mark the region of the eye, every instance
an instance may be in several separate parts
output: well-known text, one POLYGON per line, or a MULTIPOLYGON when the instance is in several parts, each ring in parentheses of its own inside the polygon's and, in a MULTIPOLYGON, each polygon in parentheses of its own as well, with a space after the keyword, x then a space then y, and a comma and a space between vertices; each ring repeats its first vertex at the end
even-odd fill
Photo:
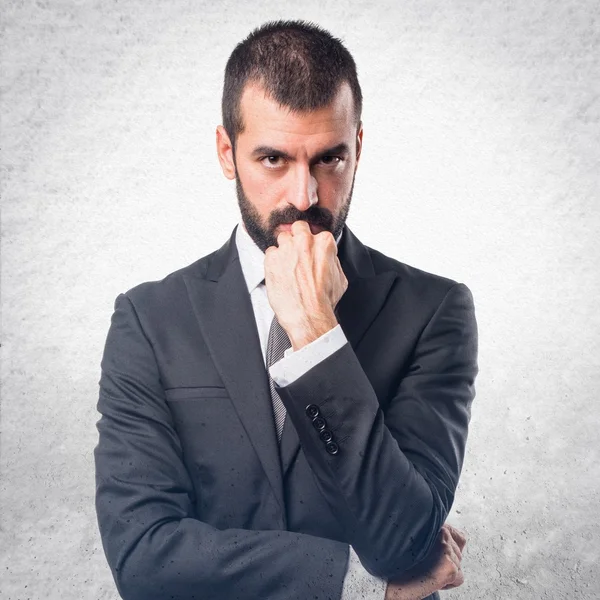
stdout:
POLYGON ((334 166, 340 163, 343 159, 339 156, 328 155, 321 158, 321 162, 327 166, 334 166))
POLYGON ((267 168, 275 168, 283 165, 283 161, 282 156, 272 155, 270 156, 265 156, 260 158, 260 162, 267 168))

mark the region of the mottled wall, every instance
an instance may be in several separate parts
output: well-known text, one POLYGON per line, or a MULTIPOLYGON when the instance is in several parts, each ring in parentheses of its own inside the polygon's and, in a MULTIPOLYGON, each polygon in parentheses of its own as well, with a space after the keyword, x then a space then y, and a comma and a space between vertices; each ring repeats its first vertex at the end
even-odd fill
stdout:
POLYGON ((465 466, 450 522, 466 530, 469 540, 464 559, 465 585, 443 596, 467 600, 597 598, 600 592, 599 486, 600 290, 599 141, 600 5, 594 1, 497 1, 307 2, 78 1, 3 2, 2 224, 1 594, 10 599, 113 599, 117 597, 100 545, 93 503, 93 460, 99 363, 115 295, 144 280, 157 279, 215 249, 226 241, 239 217, 233 184, 222 177, 214 149, 223 67, 232 48, 255 26, 274 18, 305 18, 322 24, 344 40, 357 59, 364 95, 364 149, 348 223, 362 241, 409 264, 468 283, 474 294, 480 329, 480 372, 465 466))

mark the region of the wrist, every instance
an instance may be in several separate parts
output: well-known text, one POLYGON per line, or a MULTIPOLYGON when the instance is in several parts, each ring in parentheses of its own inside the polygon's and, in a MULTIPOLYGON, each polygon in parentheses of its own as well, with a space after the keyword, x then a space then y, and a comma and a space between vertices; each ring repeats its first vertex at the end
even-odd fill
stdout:
POLYGON ((435 586, 427 585, 427 581, 415 579, 401 583, 388 582, 384 600, 422 600, 437 590, 433 587, 435 586))
POLYGON ((333 311, 329 313, 313 315, 302 323, 291 327, 288 331, 288 335, 294 351, 295 351, 317 339, 338 325, 338 322, 333 311))

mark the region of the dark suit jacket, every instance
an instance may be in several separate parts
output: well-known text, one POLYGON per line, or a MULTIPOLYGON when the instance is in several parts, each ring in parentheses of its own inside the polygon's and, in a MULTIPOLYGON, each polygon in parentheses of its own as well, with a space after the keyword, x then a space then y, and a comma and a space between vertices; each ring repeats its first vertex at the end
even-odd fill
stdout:
POLYGON ((117 297, 102 361, 99 403, 99 441, 95 451, 97 491, 96 506, 103 546, 119 592, 124 599, 339 600, 351 543, 367 571, 391 580, 427 556, 452 505, 464 455, 477 366, 477 329, 471 293, 466 285, 410 267, 362 244, 346 225, 337 253, 350 285, 334 311, 349 342, 288 386, 277 388, 287 411, 279 455, 268 382, 251 302, 239 262, 234 231, 223 247, 158 282, 144 283, 117 297))

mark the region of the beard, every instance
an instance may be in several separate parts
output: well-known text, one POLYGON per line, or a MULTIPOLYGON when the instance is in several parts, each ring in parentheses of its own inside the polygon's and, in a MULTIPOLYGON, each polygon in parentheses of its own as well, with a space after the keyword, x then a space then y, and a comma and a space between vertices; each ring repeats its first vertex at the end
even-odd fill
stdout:
POLYGON ((279 225, 301 220, 320 227, 331 232, 335 240, 339 236, 346 222, 351 202, 355 178, 354 174, 349 193, 338 215, 334 216, 329 209, 313 205, 303 212, 298 210, 295 206, 291 205, 280 211, 274 211, 269 215, 267 225, 263 226, 260 216, 253 204, 247 198, 240 180, 236 171, 236 192, 243 223, 248 233, 258 247, 264 253, 269 246, 278 246, 275 230, 279 225))

